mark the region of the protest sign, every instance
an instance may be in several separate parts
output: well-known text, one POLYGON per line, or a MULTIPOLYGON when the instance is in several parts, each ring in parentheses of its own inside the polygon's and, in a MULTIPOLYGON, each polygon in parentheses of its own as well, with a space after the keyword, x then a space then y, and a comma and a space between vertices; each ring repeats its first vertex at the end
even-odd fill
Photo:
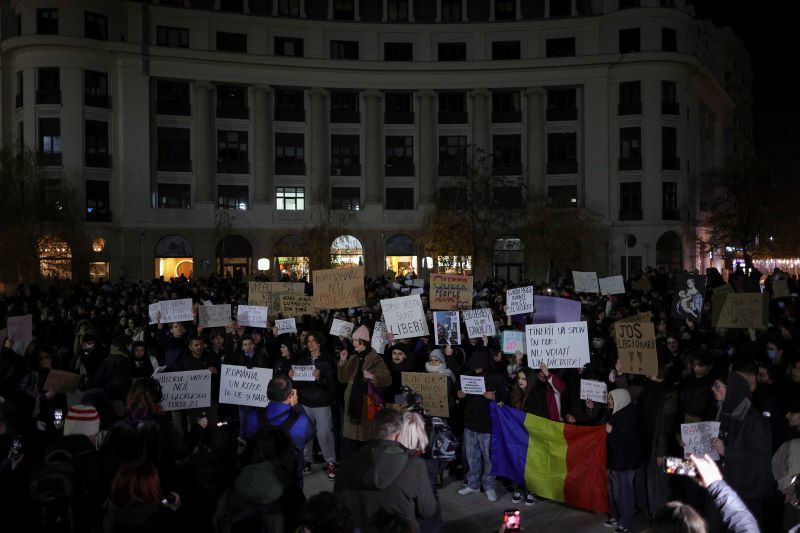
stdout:
POLYGON ((203 305, 198 308, 198 313, 199 325, 203 327, 218 327, 227 326, 231 321, 231 308, 230 304, 222 304, 220 305, 203 305))
POLYGON ((436 311, 433 313, 434 323, 435 345, 457 345, 461 343, 461 337, 459 316, 457 311, 436 311))
POLYGON ((237 314, 236 321, 238 325, 245 326, 263 328, 267 327, 268 313, 268 308, 263 306, 245 305, 239 305, 237 308, 237 314))
POLYGON ((292 365, 292 370, 294 371, 294 375, 292 378, 293 381, 315 381, 313 373, 315 369, 315 365, 292 365))
POLYGON ((332 335, 345 337, 350 338, 354 329, 354 324, 348 321, 337 319, 333 319, 329 333, 332 335))
POLYGON ((533 324, 572 322, 580 321, 581 315, 581 302, 576 300, 547 296, 536 295, 534 299, 534 309, 533 324))
POLYGON ((462 375, 460 379, 461 389, 465 394, 482 395, 486 392, 485 384, 485 380, 483 376, 470 376, 462 375))
POLYGON ((720 422, 711 421, 713 422, 702 422, 685 424, 681 424, 681 436, 684 446, 684 457, 688 459, 689 453, 701 457, 707 453, 713 460, 719 460, 719 456, 717 452, 711 445, 711 440, 719 437, 720 422))
POLYGON ((275 320, 275 327, 276 325, 278 335, 289 333, 297 333, 296 322, 294 317, 291 318, 275 320))
POLYGON ((593 293, 599 293, 599 285, 597 275, 595 272, 587 272, 573 271, 572 273, 576 292, 593 293))
POLYGON ((395 340, 429 335, 425 314, 421 302, 420 295, 415 295, 406 296, 381 300, 381 307, 386 325, 389 332, 393 334, 395 340))
POLYGON ((167 324, 175 322, 187 322, 195 320, 192 310, 192 298, 169 300, 161 301, 149 305, 148 308, 151 325, 159 322, 159 318, 162 324, 167 324))
POLYGON ((786 297, 790 297, 790 291, 787 279, 778 279, 773 282, 773 289, 772 298, 774 299, 786 297))
POLYGON ((412 288, 409 294, 420 294, 420 295, 424 294, 424 288, 418 287, 414 287, 416 288, 412 288))
POLYGON ((658 374, 658 362, 654 326, 651 321, 639 322, 627 322, 619 321, 615 323, 616 343, 622 373, 628 373, 654 376, 658 374))
POLYGON ((504 354, 513 354, 517 352, 526 353, 525 338, 525 332, 513 330, 504 330, 502 333, 502 350, 504 354))
POLYGON ((582 401, 587 399, 603 404, 607 403, 607 386, 605 382, 580 379, 580 395, 579 397, 582 401))
POLYGON ((268 402, 267 395, 267 385, 272 378, 273 370, 261 368, 247 368, 243 366, 223 364, 221 369, 219 401, 221 403, 259 407, 266 407, 268 402))
POLYGON ((203 300, 202 303, 203 306, 210 306, 214 304, 209 300, 203 300))
POLYGON ((73 393, 77 388, 81 379, 81 374, 52 369, 48 371, 48 375, 42 388, 45 391, 51 391, 57 393, 73 393))
POLYGON ((533 286, 528 286, 506 290, 506 315, 511 316, 521 314, 532 313, 534 309, 534 303, 533 286))
POLYGON ((599 279, 599 287, 601 294, 605 295, 624 294, 626 293, 623 276, 619 275, 617 276, 605 277, 599 279))
POLYGON ((473 276, 450 274, 430 274, 430 308, 436 310, 455 310, 470 309, 472 305, 473 276))
POLYGON ((281 307, 281 314, 286 317, 300 317, 313 314, 314 309, 312 296, 308 296, 291 294, 281 294, 279 299, 281 307))
POLYGON ((483 308, 485 309, 467 310, 461 312, 467 329, 468 338, 479 338, 484 336, 489 337, 496 335, 496 331, 490 308, 483 308))
POLYGON ((648 322, 652 320, 652 311, 647 311, 645 312, 641 313, 622 319, 620 319, 616 322, 648 322))
POLYGON ((161 404, 163 411, 169 411, 209 407, 211 403, 211 373, 207 370, 159 373, 152 376, 161 384, 163 397, 161 404))
POLYGON ((312 274, 313 278, 314 306, 319 309, 336 309, 348 307, 360 307, 365 305, 364 278, 364 267, 358 265, 357 267, 321 270, 315 270, 312 274))
POLYGON ((15 341, 15 349, 17 344, 26 345, 31 342, 32 338, 33 323, 31 314, 26 315, 7 317, 7 336, 15 341))
POLYGON ((699 276, 683 272, 676 275, 675 285, 674 290, 675 294, 674 305, 672 312, 673 318, 686 319, 690 319, 695 322, 699 321, 702 312, 705 289, 705 276, 699 276))
POLYGON ((449 417, 448 390, 447 376, 439 374, 408 372, 401 372, 401 381, 402 385, 410 387, 414 392, 422 397, 422 405, 426 415, 444 417, 449 417))
POLYGON ((766 293, 738 293, 718 294, 712 295, 712 323, 714 327, 734 329, 767 329, 768 325, 769 301, 766 293))
POLYGON ((371 347, 377 352, 375 353, 383 354, 386 346, 388 344, 388 340, 386 336, 387 330, 384 322, 378 322, 375 323, 371 340, 371 347))
POLYGON ((589 362, 588 328, 586 322, 572 322, 568 323, 562 323, 534 325, 526 325, 525 329, 528 358, 528 365, 536 370, 543 361, 549 368, 580 368, 589 362))
POLYGON ((281 301, 281 296, 286 294, 299 296, 303 296, 305 292, 305 283, 276 282, 248 282, 248 304, 255 306, 264 306, 268 308, 270 313, 274 316, 282 312, 281 301))

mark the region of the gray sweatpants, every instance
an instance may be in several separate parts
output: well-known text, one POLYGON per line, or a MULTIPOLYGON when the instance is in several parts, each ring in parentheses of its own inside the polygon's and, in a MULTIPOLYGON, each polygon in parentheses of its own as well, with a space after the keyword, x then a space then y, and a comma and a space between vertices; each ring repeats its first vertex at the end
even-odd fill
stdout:
MULTIPOLYGON (((322 407, 310 407, 303 405, 304 410, 315 426, 316 437, 318 441, 323 455, 326 462, 331 463, 336 463, 336 453, 332 422, 332 412, 330 406, 322 407)), ((306 445, 304 451, 305 461, 311 463, 313 459, 313 440, 306 445)))

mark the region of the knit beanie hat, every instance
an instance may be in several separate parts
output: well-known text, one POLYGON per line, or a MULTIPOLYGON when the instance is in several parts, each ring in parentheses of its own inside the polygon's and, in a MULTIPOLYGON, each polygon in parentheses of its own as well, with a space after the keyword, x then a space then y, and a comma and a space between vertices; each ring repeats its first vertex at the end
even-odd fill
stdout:
POLYGON ((94 436, 98 434, 100 429, 100 418, 96 408, 90 405, 77 404, 70 407, 64 425, 64 436, 79 434, 87 436, 94 436))
POLYGON ((359 339, 364 341, 368 343, 370 342, 370 334, 368 329, 366 326, 362 325, 355 330, 352 336, 353 340, 359 339))
POLYGON ((446 363, 446 359, 444 354, 443 353, 440 349, 435 349, 430 352, 429 357, 436 359, 442 363, 446 363))

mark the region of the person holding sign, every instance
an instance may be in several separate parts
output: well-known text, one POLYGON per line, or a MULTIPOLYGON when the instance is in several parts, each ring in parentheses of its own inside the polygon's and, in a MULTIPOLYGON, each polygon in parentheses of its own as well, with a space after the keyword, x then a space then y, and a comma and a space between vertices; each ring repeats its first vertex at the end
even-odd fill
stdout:
MULTIPOLYGON (((252 338, 248 336, 244 336, 241 340, 242 349, 234 355, 230 364, 252 368, 268 368, 266 357, 261 351, 257 349, 252 338)), ((245 421, 248 417, 256 408, 244 405, 239 405, 238 408, 240 427, 240 436, 245 437, 245 421)))
POLYGON ((164 355, 164 363, 168 369, 173 369, 177 359, 187 351, 187 340, 189 336, 182 322, 172 322, 169 326, 169 330, 165 330, 161 320, 161 311, 157 311, 156 315, 157 325, 157 333, 156 340, 159 347, 164 355))
MULTIPOLYGON (((509 402, 511 406, 522 411, 526 411, 525 407, 528 399, 535 387, 538 380, 532 368, 525 367, 518 370, 512 389, 509 402)), ((520 503, 523 499, 523 492, 526 506, 533 506, 536 502, 536 496, 523 485, 512 481, 512 503, 520 503)))
POLYGON ((612 410, 606 426, 607 438, 607 467, 609 471, 610 491, 609 497, 611 518, 604 525, 616 526, 616 533, 630 533, 633 529, 633 520, 635 512, 634 475, 641 462, 641 451, 639 425, 635 406, 631 404, 630 393, 624 389, 614 389, 608 395, 608 408, 612 410))

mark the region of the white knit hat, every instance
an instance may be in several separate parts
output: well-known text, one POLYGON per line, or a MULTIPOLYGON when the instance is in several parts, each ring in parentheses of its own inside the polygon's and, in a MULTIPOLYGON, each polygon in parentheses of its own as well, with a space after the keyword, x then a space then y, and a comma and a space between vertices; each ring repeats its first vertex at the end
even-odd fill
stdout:
POLYGON ((79 434, 87 436, 94 436, 98 434, 100 429, 100 418, 96 409, 90 405, 77 404, 69 408, 64 427, 64 436, 79 434))

